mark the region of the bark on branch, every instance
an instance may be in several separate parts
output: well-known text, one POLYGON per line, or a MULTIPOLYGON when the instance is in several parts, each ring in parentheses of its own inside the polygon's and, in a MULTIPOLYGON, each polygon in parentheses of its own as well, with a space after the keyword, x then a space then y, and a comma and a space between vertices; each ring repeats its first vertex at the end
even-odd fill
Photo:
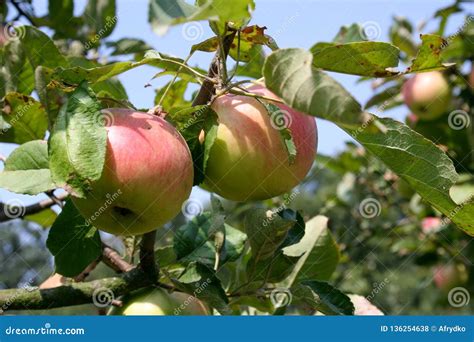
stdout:
MULTIPOLYGON (((216 53, 211 63, 208 73, 209 78, 214 78, 218 75, 220 64, 222 59, 226 59, 233 41, 237 32, 233 32, 224 37, 223 44, 224 56, 221 56, 219 49, 216 53)), ((208 80, 204 80, 200 89, 192 104, 194 106, 207 104, 212 97, 215 93, 215 88, 213 83, 208 80)))
POLYGON ((26 217, 25 216, 37 213, 49 208, 56 204, 58 200, 62 202, 68 197, 68 194, 62 194, 60 195, 54 197, 56 198, 49 198, 33 204, 24 207, 18 206, 8 206, 2 203, 3 210, 0 210, 0 222, 5 222, 13 219, 26 217), (14 212, 14 215, 10 214, 14 212))
POLYGON ((46 289, 32 288, 0 290, 0 311, 15 310, 22 310, 26 309, 31 310, 46 309, 91 303, 111 304, 112 300, 129 292, 151 285, 150 281, 150 277, 139 268, 135 268, 119 277, 106 278, 88 282, 82 282, 46 289), (107 298, 107 303, 104 302, 103 298, 107 298))

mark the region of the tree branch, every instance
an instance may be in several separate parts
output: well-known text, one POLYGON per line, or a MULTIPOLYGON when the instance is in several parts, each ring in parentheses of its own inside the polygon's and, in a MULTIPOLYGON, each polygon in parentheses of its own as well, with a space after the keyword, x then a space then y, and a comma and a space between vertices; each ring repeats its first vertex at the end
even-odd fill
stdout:
POLYGON ((135 268, 119 277, 106 278, 89 282, 82 282, 46 289, 33 288, 0 290, 0 311, 15 310, 22 310, 26 309, 30 310, 47 309, 68 306, 86 304, 92 303, 99 300, 99 296, 103 296, 107 295, 110 300, 107 304, 111 304, 112 300, 129 292, 151 285, 150 278, 141 268, 135 268))
POLYGON ((102 260, 105 264, 114 270, 118 273, 123 273, 131 271, 135 266, 127 262, 119 255, 117 251, 106 245, 103 245, 102 260))
POLYGON ((57 200, 64 201, 69 195, 65 193, 57 196, 53 199, 49 198, 41 201, 24 207, 18 206, 12 206, 8 207, 3 204, 3 210, 0 211, 0 222, 5 222, 13 219, 26 217, 25 216, 37 213, 49 208, 56 204, 57 200), (20 215, 11 215, 12 217, 8 216, 9 211, 11 213, 20 213, 20 215))
MULTIPOLYGON (((205 79, 202 84, 200 89, 192 104, 194 106, 207 104, 212 97, 215 93, 215 88, 214 83, 209 80, 205 79)), ((218 49, 211 63, 208 73, 209 78, 213 79, 219 73, 219 69, 221 65, 221 56, 220 49, 218 49)), ((230 49, 232 43, 236 34, 236 30, 224 37, 223 43, 223 47, 224 55, 222 58, 226 59, 230 49)))
POLYGON ((143 234, 140 249, 140 261, 139 268, 148 276, 150 281, 155 282, 158 280, 158 271, 157 266, 155 262, 155 253, 154 249, 156 236, 156 230, 143 234))

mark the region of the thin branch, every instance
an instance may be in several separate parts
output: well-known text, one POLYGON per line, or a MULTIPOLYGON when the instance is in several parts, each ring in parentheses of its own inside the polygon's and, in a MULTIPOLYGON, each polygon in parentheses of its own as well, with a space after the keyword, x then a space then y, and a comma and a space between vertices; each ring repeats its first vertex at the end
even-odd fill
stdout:
POLYGON ((118 273, 125 273, 131 271, 135 266, 127 262, 112 248, 106 245, 103 245, 102 260, 105 264, 114 270, 118 273))
MULTIPOLYGON (((215 93, 215 89, 214 82, 211 82, 207 79, 205 79, 199 91, 192 104, 194 106, 207 104, 215 93)), ((218 75, 219 71, 221 55, 220 51, 218 50, 215 55, 211 63, 208 73, 208 78, 214 79, 218 75)), ((231 45, 235 37, 236 32, 234 32, 224 37, 223 43, 223 48, 224 54, 223 58, 227 58, 231 45)))
POLYGON ((147 233, 142 236, 140 248, 140 262, 139 267, 149 278, 151 282, 156 282, 158 279, 158 273, 157 266, 155 262, 155 254, 154 249, 156 237, 156 230, 147 233))
POLYGON ((11 2, 15 9, 17 10, 18 14, 26 18, 31 24, 31 25, 36 26, 36 25, 33 19, 30 14, 26 13, 21 7, 21 6, 19 2, 15 0, 11 0, 11 2))
MULTIPOLYGON (((24 207, 20 206, 8 206, 4 204, 3 210, 0 211, 0 222, 5 222, 13 219, 26 217, 25 216, 37 213, 49 208, 56 204, 56 200, 49 198, 36 203, 24 207), (15 213, 15 215, 11 215, 8 213, 15 213), (16 214, 19 213, 19 215, 16 214)), ((64 201, 68 197, 67 193, 55 196, 58 201, 64 201)))
POLYGON ((281 100, 264 96, 249 92, 237 90, 235 88, 229 90, 229 93, 251 97, 258 99, 261 99, 273 102, 284 104, 285 103, 281 100))

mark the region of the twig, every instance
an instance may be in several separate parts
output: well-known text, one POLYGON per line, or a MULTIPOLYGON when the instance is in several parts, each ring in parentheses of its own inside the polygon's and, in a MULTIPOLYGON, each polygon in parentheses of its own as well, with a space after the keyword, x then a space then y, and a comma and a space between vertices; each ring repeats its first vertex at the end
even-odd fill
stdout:
MULTIPOLYGON (((56 201, 50 198, 49 198, 33 204, 24 207, 18 206, 12 206, 7 209, 8 206, 3 203, 4 207, 0 212, 0 222, 5 222, 13 219, 26 217, 25 216, 37 213, 49 208, 56 204, 56 201), (9 213, 19 213, 19 215, 9 215, 9 213)), ((68 194, 62 194, 57 196, 56 195, 56 199, 60 201, 64 201, 68 196, 68 194)))
POLYGON ((23 16, 32 24, 30 25, 36 26, 36 25, 32 17, 22 9, 20 5, 16 0, 12 0, 11 2, 15 9, 17 10, 18 14, 23 16))
POLYGON ((79 282, 83 282, 97 266, 100 262, 102 258, 100 257, 94 261, 85 268, 80 274, 75 277, 74 276, 74 281, 79 282))
POLYGON ((103 262, 118 273, 125 273, 131 271, 134 267, 134 265, 130 264, 123 259, 114 249, 104 244, 103 246, 102 259, 103 262))
MULTIPOLYGON (((207 79, 205 79, 199 91, 192 104, 194 106, 207 104, 215 93, 214 82, 211 82, 207 79)), ((218 75, 221 55, 220 50, 218 50, 215 55, 211 63, 208 73, 208 77, 212 79, 218 75)), ((223 58, 226 58, 229 52, 230 48, 235 36, 236 32, 226 35, 223 41, 223 50, 224 54, 223 58)))

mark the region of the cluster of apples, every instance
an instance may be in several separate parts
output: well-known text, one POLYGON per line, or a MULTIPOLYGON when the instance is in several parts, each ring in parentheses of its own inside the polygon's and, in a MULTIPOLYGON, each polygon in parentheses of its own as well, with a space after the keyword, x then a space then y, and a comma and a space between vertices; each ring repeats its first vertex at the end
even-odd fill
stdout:
MULTIPOLYGON (((100 179, 92 184, 87 198, 73 198, 74 204, 85 218, 94 217, 94 225, 101 230, 118 235, 138 235, 154 230, 176 216, 189 196, 193 185, 193 163, 190 151, 184 139, 172 125, 161 117, 128 109, 107 109, 109 124, 106 128, 108 134, 104 169, 100 179), (104 205, 114 193, 120 193, 110 205, 104 205)), ((255 98, 239 95, 226 94, 216 99, 211 106, 217 114, 219 122, 217 137, 210 151, 203 188, 214 192, 227 199, 237 201, 248 201, 268 199, 287 192, 300 183, 310 169, 316 154, 317 130, 314 118, 276 102, 285 123, 284 128, 275 125, 265 105, 255 98), (291 163, 279 128, 290 129, 297 152, 295 160, 291 163)), ((252 93, 276 99, 278 98, 262 85, 255 85, 247 89, 252 93)))

